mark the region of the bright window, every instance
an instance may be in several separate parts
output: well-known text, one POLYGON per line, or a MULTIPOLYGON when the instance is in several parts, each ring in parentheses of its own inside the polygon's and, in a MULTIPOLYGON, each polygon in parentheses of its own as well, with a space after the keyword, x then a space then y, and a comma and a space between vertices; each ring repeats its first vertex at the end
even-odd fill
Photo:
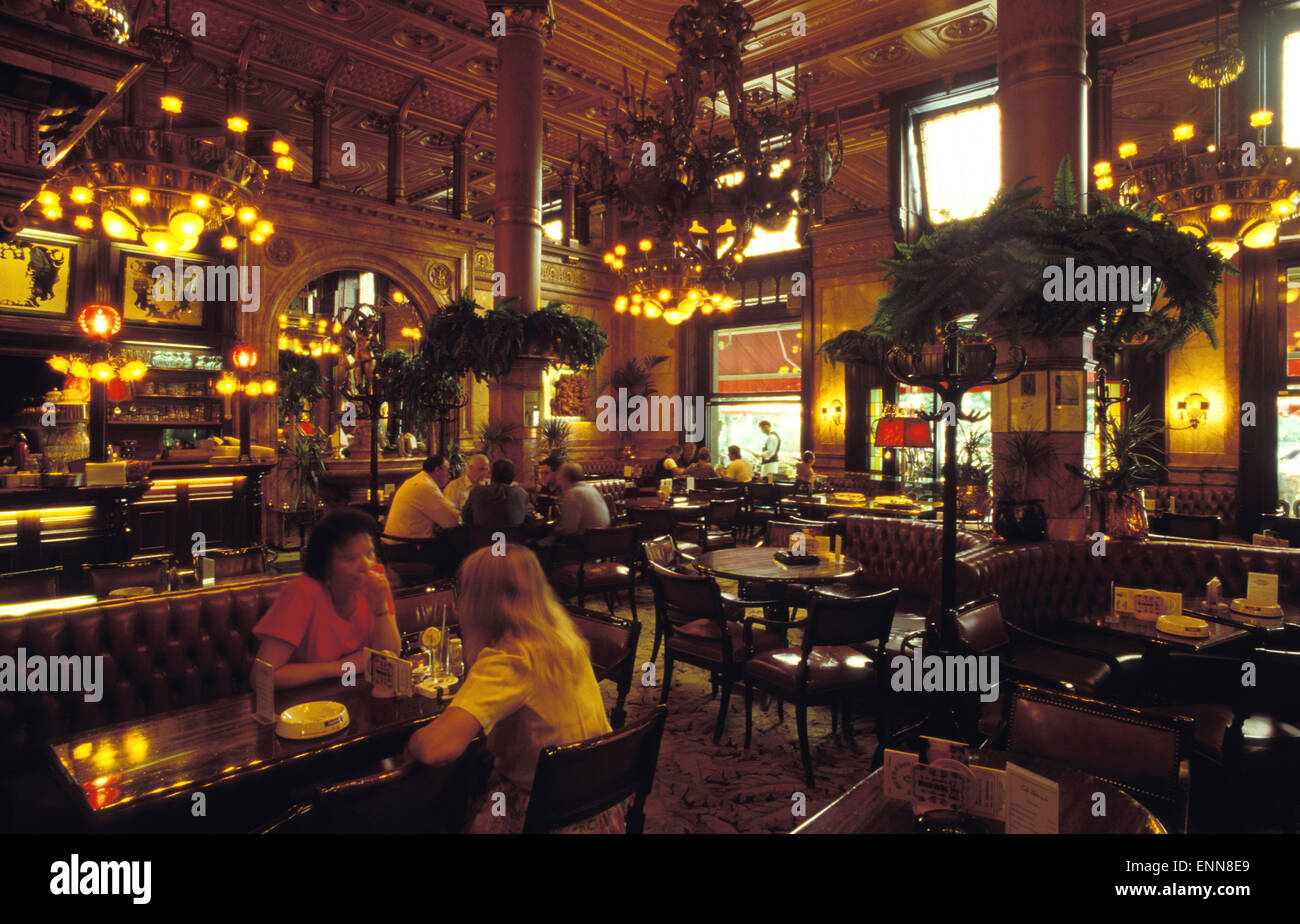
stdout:
POLYGON ((923 118, 918 125, 920 169, 928 220, 936 223, 972 217, 986 208, 1001 184, 1000 165, 1000 124, 999 109, 997 103, 987 103, 923 118))
POLYGON ((713 388, 709 407, 708 442, 715 464, 727 461, 726 448, 733 444, 742 447, 742 457, 755 464, 759 461, 754 454, 763 448, 764 437, 758 425, 763 419, 771 423, 780 440, 778 455, 781 475, 792 475, 801 445, 802 332, 800 323, 721 329, 713 332, 713 388))
POLYGON ((1290 147, 1300 146, 1300 31, 1290 33, 1284 38, 1282 48, 1282 145, 1290 147))
POLYGON ((798 238, 798 214, 793 214, 784 229, 769 232, 760 227, 755 229, 753 237, 742 253, 747 257, 752 257, 798 249, 800 245, 798 238))

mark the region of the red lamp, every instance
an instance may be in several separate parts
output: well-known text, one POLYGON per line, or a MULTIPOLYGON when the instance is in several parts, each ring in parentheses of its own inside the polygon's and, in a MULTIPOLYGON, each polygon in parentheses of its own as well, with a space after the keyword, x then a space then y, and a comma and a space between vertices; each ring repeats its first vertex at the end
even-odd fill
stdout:
POLYGON ((237 368, 243 370, 248 370, 256 366, 258 358, 257 352, 253 347, 245 345, 239 345, 234 348, 231 356, 232 364, 237 368))
POLYGON ((929 448, 933 446, 933 436, 930 423, 920 418, 893 416, 884 416, 877 421, 875 433, 875 444, 880 447, 901 448, 929 448))
POLYGON ((77 324, 82 333, 91 339, 108 340, 120 332, 122 325, 122 318, 115 308, 109 305, 99 304, 91 304, 82 308, 77 315, 77 324))

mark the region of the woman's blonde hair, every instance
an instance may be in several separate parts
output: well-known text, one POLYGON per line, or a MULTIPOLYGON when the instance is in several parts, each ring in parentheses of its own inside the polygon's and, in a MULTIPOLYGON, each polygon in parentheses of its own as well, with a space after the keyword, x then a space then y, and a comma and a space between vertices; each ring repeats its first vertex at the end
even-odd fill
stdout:
MULTIPOLYGON (((465 559, 458 572, 456 605, 458 620, 482 647, 496 646, 505 639, 513 639, 526 651, 541 678, 553 685, 562 685, 566 679, 590 670, 589 646, 551 589, 536 555, 529 548, 507 544, 504 555, 494 555, 491 547, 482 548, 465 559)), ((479 652, 467 650, 466 655, 472 660, 479 652)))

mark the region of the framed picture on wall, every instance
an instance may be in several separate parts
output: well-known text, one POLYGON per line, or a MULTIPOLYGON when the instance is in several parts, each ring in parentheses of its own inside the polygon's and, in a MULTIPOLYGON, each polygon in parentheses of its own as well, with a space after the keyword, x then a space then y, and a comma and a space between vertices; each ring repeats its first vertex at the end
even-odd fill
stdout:
POLYGON ((56 315, 67 315, 71 300, 71 281, 73 274, 75 251, 72 243, 62 243, 51 238, 21 235, 11 242, 0 244, 0 310, 56 315))
POLYGON ((121 266, 123 318, 126 322, 197 327, 202 327, 204 306, 204 278, 188 272, 189 268, 196 268, 202 273, 207 263, 190 258, 158 257, 147 253, 119 249, 121 266), (191 284, 187 286, 185 278, 174 279, 179 261, 181 277, 189 276, 191 284))
POLYGON ((1085 375, 1083 371, 1054 370, 1047 374, 1051 382, 1051 413, 1053 430, 1083 432, 1086 428, 1086 410, 1084 398, 1085 375))
POLYGON ((1047 415, 1048 394, 1045 379, 1047 374, 1043 372, 1025 372, 1007 384, 1009 394, 1010 416, 1010 428, 1017 430, 1045 430, 1048 424, 1047 415))

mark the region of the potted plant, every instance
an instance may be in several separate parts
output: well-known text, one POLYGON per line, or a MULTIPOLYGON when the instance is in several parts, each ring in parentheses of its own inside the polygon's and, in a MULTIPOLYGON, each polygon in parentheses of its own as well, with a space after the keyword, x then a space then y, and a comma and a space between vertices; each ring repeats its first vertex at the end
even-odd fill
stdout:
POLYGON ((1049 435, 1044 431, 1011 429, 994 461, 994 474, 997 500, 994 508, 993 527, 996 535, 1009 542, 1040 541, 1046 537, 1047 521, 1042 499, 1030 497, 1029 492, 1034 482, 1050 476, 1057 463, 1056 448, 1049 435))
POLYGON ((312 404, 326 394, 319 365, 313 358, 300 356, 285 349, 279 352, 279 385, 278 414, 281 426, 289 427, 296 423, 304 411, 310 412, 312 404))
POLYGON ((1164 432, 1164 421, 1151 417, 1149 405, 1134 413, 1122 415, 1120 421, 1108 413, 1101 433, 1101 458, 1097 475, 1068 464, 1064 467, 1083 481, 1090 504, 1089 532, 1100 532, 1114 539, 1132 538, 1145 539, 1149 533, 1143 485, 1153 484, 1163 467, 1153 454, 1159 448, 1164 432))
MULTIPOLYGON (((634 396, 650 397, 659 393, 652 383, 654 369, 669 359, 668 355, 648 355, 640 359, 633 357, 611 370, 603 386, 616 393, 620 389, 625 389, 628 400, 634 396)), ((623 459, 630 459, 632 455, 629 433, 622 432, 620 454, 623 459)))
POLYGON ((962 428, 959 445, 957 473, 959 502, 964 515, 981 517, 987 512, 989 503, 988 481, 992 466, 989 447, 990 435, 988 429, 972 426, 962 428))
POLYGON ((516 441, 515 433, 518 429, 517 425, 502 423, 486 423, 481 427, 479 435, 480 451, 493 461, 505 456, 508 446, 516 441))
POLYGON ((551 418, 541 422, 537 432, 546 446, 546 456, 553 455, 563 461, 567 456, 567 449, 571 436, 571 426, 567 421, 551 418))

